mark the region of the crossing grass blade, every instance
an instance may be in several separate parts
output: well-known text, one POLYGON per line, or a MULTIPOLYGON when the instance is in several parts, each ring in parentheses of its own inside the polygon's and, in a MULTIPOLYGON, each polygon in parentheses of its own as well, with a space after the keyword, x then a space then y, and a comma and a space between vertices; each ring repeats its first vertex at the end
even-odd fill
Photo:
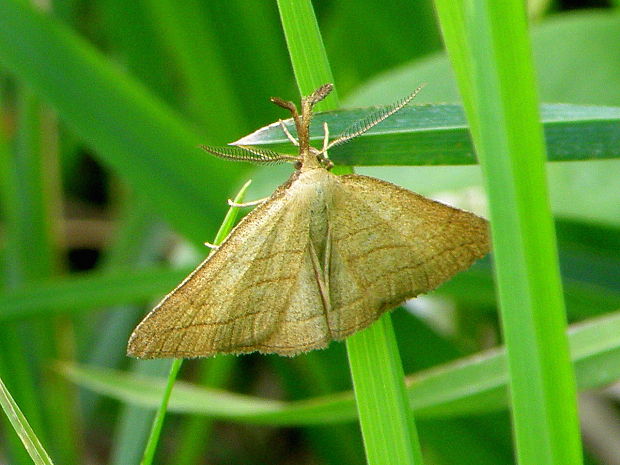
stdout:
MULTIPOLYGON (((505 348, 496 348, 427 369, 407 377, 407 395, 417 416, 423 418, 459 417, 469 415, 478 415, 507 408, 509 400, 508 389, 508 372, 505 348)), ((353 392, 347 391, 304 400, 287 402, 242 395, 178 382, 170 401, 170 412, 189 413, 245 423, 275 425, 297 425, 324 424, 354 421, 357 415, 353 392)), ((610 314, 572 325, 568 333, 572 360, 580 390, 603 387, 620 377, 620 310, 610 314)), ((59 372, 81 386, 122 401, 153 408, 158 405, 165 380, 94 367, 65 363, 58 366, 59 372)))
MULTIPOLYGON (((388 119, 350 143, 330 150, 330 157, 336 164, 369 166, 390 165, 461 165, 477 163, 463 110, 460 105, 448 104, 429 104, 406 107, 399 112, 398 117, 388 119)), ((542 104, 541 117, 546 139, 548 161, 570 161, 611 159, 620 157, 620 107, 560 104, 542 104)), ((335 137, 352 124, 365 118, 377 111, 376 107, 336 110, 315 115, 310 136, 319 145, 323 139, 322 124, 327 121, 331 132, 335 137)), ((236 141, 235 145, 262 145, 278 151, 290 151, 290 146, 279 126, 270 124, 236 141)), ((284 122, 291 129, 292 122, 288 120, 284 122)))

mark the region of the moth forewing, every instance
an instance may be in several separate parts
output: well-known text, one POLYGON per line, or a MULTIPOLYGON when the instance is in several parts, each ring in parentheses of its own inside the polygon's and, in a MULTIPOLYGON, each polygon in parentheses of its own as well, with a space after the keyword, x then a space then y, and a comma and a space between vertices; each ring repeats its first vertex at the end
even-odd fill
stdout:
POLYGON ((277 161, 297 161, 299 169, 263 203, 247 215, 233 230, 221 246, 145 317, 130 337, 128 354, 142 358, 211 356, 220 353, 246 353, 255 351, 292 355, 327 346, 330 341, 342 339, 369 325, 383 313, 406 300, 433 289, 486 254, 490 248, 487 221, 474 215, 439 203, 384 181, 360 175, 335 176, 328 171, 332 164, 327 157, 327 149, 363 133, 400 109, 407 103, 397 103, 383 114, 330 142, 326 138, 322 150, 310 148, 308 131, 313 105, 327 96, 332 87, 326 84, 302 101, 301 115, 293 103, 279 99, 271 99, 292 113, 297 128, 299 157, 292 157, 253 147, 215 149, 209 146, 208 151, 223 158, 266 163, 277 161))
POLYGON ((279 238, 275 231, 287 224, 304 223, 299 222, 285 197, 286 188, 279 188, 270 198, 244 217, 215 252, 203 262, 175 289, 162 300, 138 326, 130 338, 128 353, 141 358, 210 356, 220 352, 234 352, 238 353, 254 351, 243 347, 251 346, 265 337, 276 323, 283 302, 280 296, 289 294, 290 280, 285 279, 284 273, 296 273, 297 260, 286 264, 287 255, 284 251, 292 252, 291 238, 279 238), (276 269, 267 280, 263 269, 266 263, 276 269), (262 312, 253 311, 254 307, 263 308, 262 312), (266 284, 271 292, 264 293, 266 284), (271 261, 264 258, 272 256, 271 261))
POLYGON ((464 270, 488 252, 489 244, 486 220, 469 213, 438 203, 386 182, 360 175, 346 175, 337 178, 338 184, 333 197, 333 206, 329 214, 331 240, 329 284, 331 304, 330 325, 333 339, 341 339, 369 325, 384 312, 412 297, 431 291, 458 272, 464 270))

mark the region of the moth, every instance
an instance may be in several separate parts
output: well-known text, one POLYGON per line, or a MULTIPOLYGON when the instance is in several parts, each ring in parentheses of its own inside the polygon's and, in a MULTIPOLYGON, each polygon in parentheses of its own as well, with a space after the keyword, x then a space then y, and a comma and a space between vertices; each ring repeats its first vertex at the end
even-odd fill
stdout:
POLYGON ((281 154, 268 149, 246 146, 202 147, 214 155, 228 159, 268 163, 287 161, 295 163, 296 169, 289 179, 241 221, 218 248, 152 310, 135 329, 129 340, 128 354, 140 358, 184 358, 212 356, 219 353, 248 353, 256 351, 290 356, 315 349, 325 348, 332 340, 340 340, 370 325, 384 313, 409 299, 432 290, 488 253, 490 246, 487 221, 473 214, 437 202, 382 180, 355 174, 337 176, 329 172, 333 165, 327 151, 364 133, 405 106, 420 90, 367 120, 358 123, 330 142, 326 124, 323 147, 319 149, 310 146, 309 135, 313 106, 328 95, 333 86, 327 83, 301 101, 301 114, 292 102, 272 97, 274 103, 290 111, 296 128, 297 139, 280 123, 287 136, 299 149, 299 156, 281 154))

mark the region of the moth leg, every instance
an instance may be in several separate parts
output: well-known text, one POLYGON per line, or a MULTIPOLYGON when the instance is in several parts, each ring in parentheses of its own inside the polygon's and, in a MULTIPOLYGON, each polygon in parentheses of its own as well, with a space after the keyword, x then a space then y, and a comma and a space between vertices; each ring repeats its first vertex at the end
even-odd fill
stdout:
POLYGON ((278 121, 284 133, 290 142, 295 146, 299 146, 299 142, 294 138, 284 123, 282 119, 279 119, 278 121))
POLYGON ((323 274, 316 250, 311 240, 309 242, 310 253, 314 272, 316 278, 324 310, 325 321, 328 335, 330 339, 333 339, 330 326, 329 325, 329 320, 328 316, 331 311, 331 305, 327 283, 324 278, 323 274))
POLYGON ((330 272, 331 250, 331 227, 328 223, 324 256, 324 261, 323 280, 326 293, 329 301, 330 291, 330 272))
POLYGON ((209 242, 204 242, 204 245, 209 248, 213 250, 217 250, 219 247, 220 246, 209 242))
POLYGON ((239 203, 235 202, 231 199, 228 199, 228 205, 232 207, 239 208, 241 208, 255 206, 259 205, 263 203, 269 199, 269 197, 265 197, 257 200, 243 203, 239 203))
POLYGON ((327 170, 331 169, 334 165, 332 161, 329 158, 327 151, 329 147, 329 128, 327 122, 323 122, 324 137, 323 144, 321 151, 317 153, 317 156, 321 156, 320 160, 327 170))
POLYGON ((322 153, 326 156, 329 143, 329 130, 327 122, 323 122, 324 137, 323 146, 321 153, 322 153))

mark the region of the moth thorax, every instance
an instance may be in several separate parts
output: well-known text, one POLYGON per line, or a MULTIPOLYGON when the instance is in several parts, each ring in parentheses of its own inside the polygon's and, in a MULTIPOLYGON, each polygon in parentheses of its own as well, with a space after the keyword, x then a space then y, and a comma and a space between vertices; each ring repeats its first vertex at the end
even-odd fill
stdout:
POLYGON ((329 214, 333 207, 334 181, 334 175, 321 168, 306 172, 308 173, 299 180, 303 183, 307 194, 307 202, 306 206, 309 210, 309 236, 318 255, 321 266, 324 266, 323 260, 324 260, 326 244, 329 239, 329 214))

